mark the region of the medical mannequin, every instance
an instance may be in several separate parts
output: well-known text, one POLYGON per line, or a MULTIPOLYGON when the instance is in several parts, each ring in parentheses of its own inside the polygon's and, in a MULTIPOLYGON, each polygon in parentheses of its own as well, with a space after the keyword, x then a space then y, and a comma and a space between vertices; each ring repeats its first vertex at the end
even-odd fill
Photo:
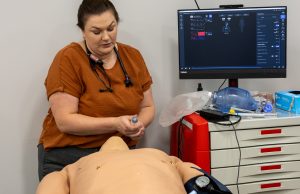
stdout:
POLYGON ((184 184, 192 178, 204 174, 193 168, 199 168, 195 165, 190 163, 183 162, 179 159, 156 149, 147 148, 130 150, 124 141, 120 138, 115 136, 110 138, 102 146, 100 151, 82 158, 76 162, 67 166, 60 171, 53 172, 44 177, 38 186, 36 194, 119 194, 157 194, 186 194, 184 184))

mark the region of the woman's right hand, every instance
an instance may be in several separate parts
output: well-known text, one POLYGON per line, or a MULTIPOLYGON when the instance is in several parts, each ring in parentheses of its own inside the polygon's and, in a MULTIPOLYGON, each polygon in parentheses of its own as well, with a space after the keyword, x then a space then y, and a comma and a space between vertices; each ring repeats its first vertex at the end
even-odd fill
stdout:
POLYGON ((132 124, 131 121, 132 117, 134 117, 134 115, 130 116, 128 115, 123 116, 117 117, 116 127, 117 131, 126 136, 131 136, 138 133, 141 129, 144 129, 144 127, 142 123, 140 122, 136 122, 138 123, 132 124))

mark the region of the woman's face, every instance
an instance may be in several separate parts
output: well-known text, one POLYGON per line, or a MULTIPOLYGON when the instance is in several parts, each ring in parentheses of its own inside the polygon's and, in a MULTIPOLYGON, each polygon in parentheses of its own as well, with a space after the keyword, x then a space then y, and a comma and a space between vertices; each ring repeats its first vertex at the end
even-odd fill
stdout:
POLYGON ((93 54, 100 58, 111 53, 116 42, 117 32, 117 24, 118 24, 112 12, 108 10, 99 15, 91 15, 87 18, 83 33, 83 36, 89 48, 93 54))

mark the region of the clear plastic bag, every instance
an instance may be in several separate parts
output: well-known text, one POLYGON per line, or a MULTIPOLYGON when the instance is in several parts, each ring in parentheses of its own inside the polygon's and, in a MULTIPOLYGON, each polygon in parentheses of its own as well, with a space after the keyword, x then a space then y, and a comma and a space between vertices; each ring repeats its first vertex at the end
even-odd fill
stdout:
POLYGON ((180 120, 183 116, 188 115, 196 111, 201 109, 206 105, 210 98, 212 93, 207 91, 197 91, 199 92, 188 93, 179 95, 173 98, 169 104, 165 107, 163 109, 159 117, 159 124, 164 127, 167 127, 180 120))

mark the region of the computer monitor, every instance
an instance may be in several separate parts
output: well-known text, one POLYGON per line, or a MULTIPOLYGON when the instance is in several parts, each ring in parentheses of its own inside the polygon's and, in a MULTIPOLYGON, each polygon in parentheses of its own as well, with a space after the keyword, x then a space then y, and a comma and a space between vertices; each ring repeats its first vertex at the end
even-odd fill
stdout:
POLYGON ((268 7, 216 9, 178 10, 179 74, 179 79, 229 79, 231 80, 241 78, 282 78, 286 77, 286 57, 287 27, 287 6, 274 6, 268 7))

